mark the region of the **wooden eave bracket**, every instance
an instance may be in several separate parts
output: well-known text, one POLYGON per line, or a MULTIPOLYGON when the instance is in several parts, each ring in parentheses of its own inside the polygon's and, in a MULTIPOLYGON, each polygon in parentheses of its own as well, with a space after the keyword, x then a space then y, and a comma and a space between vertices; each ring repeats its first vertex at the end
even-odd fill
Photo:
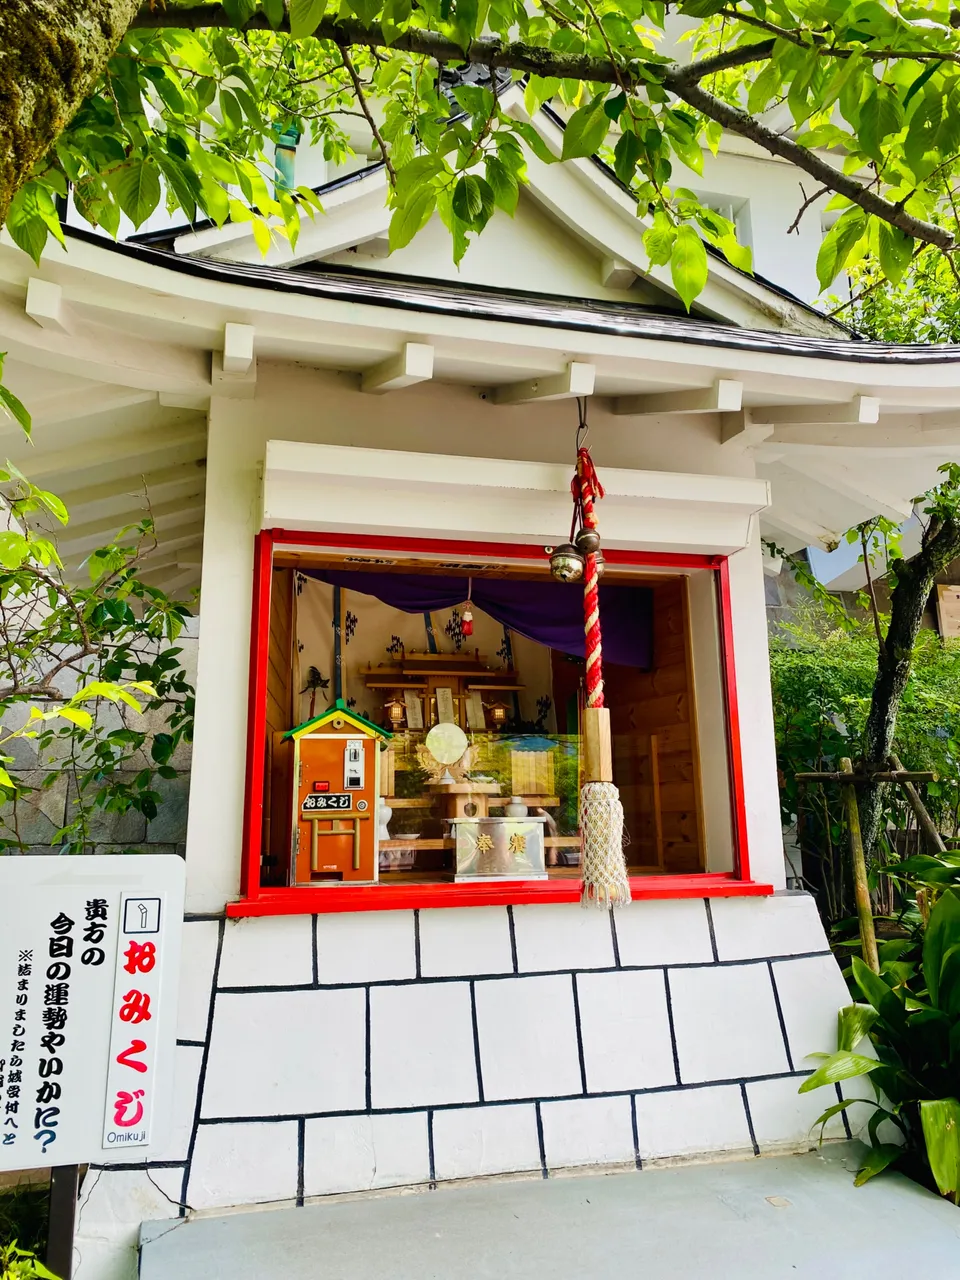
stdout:
POLYGON ((34 322, 44 329, 63 334, 72 334, 74 326, 69 306, 64 302, 62 286, 38 277, 32 277, 28 279, 25 307, 25 312, 34 322))
POLYGON ((757 446, 770 437, 774 431, 774 425, 762 416, 763 410, 741 409, 734 412, 721 412, 720 433, 721 445, 730 451, 746 450, 757 446))
POLYGON ((491 398, 496 405, 507 405, 590 396, 594 393, 596 368, 594 364, 574 361, 568 364, 563 372, 503 385, 494 389, 491 398))
POLYGON ((406 342, 399 353, 375 365, 361 375, 360 391, 370 394, 381 394, 402 389, 433 378, 435 348, 429 344, 406 342))
POLYGON ((818 425, 850 424, 871 425, 879 422, 880 400, 874 397, 858 395, 848 402, 837 404, 805 405, 776 405, 759 407, 752 410, 755 420, 771 423, 775 426, 795 424, 818 425))
POLYGON ((255 327, 250 325, 229 322, 224 325, 223 346, 222 352, 213 352, 211 356, 211 396, 237 399, 251 399, 255 397, 257 377, 257 364, 255 350, 255 327))
POLYGON ((657 416, 708 412, 735 413, 742 409, 743 382, 729 379, 718 379, 711 387, 615 398, 612 407, 614 414, 634 416, 657 416))

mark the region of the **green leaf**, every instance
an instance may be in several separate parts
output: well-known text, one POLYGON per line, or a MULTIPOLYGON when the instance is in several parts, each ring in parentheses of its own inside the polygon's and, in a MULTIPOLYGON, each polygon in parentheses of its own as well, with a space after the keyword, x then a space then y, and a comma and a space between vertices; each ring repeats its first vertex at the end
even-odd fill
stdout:
POLYGON ((643 144, 637 135, 630 131, 625 131, 618 140, 614 152, 614 170, 618 179, 626 185, 630 184, 634 177, 638 161, 643 153, 643 144))
POLYGON ((114 175, 113 184, 121 208, 137 228, 153 213, 160 201, 161 189, 158 168, 152 160, 135 157, 127 161, 114 175))
POLYGON ((706 283, 708 271, 706 251, 704 244, 697 232, 692 226, 686 224, 678 227, 670 261, 672 281, 688 312, 694 299, 699 295, 706 283))
POLYGON ((748 109, 751 114, 758 114, 764 110, 776 95, 781 83, 781 72, 775 61, 771 60, 753 80, 749 87, 747 102, 748 109))
POLYGON ((643 242, 652 265, 666 265, 670 260, 676 240, 677 231, 664 212, 658 211, 654 218, 653 226, 645 231, 643 235, 643 242))
POLYGON ((37 489, 36 494, 37 498, 55 517, 62 524, 67 524, 69 519, 67 508, 60 498, 49 491, 37 489))
POLYGON ((842 1009, 838 1015, 838 1050, 851 1052, 856 1046, 870 1031, 876 1022, 879 1015, 871 1005, 853 1004, 842 1009))
POLYGON ((261 0, 261 6, 268 21, 275 30, 279 28, 285 15, 284 0, 261 0))
POLYGON ((920 1109, 922 1126, 930 1168, 941 1194, 956 1197, 960 1190, 960 1103, 954 1097, 932 1101, 920 1101, 920 1109))
POLYGON ((61 717, 75 724, 79 727, 86 730, 90 729, 94 723, 91 714, 75 707, 67 706, 58 709, 57 714, 61 717))
POLYGON ((485 162, 486 178, 493 192, 496 205, 511 216, 516 212, 519 196, 519 183, 516 177, 498 157, 488 156, 485 162))
POLYGON ((717 238, 716 245, 732 265, 745 272, 752 273, 752 251, 750 247, 741 244, 733 233, 717 238))
POLYGON ((542 77, 533 75, 528 78, 524 91, 524 105, 527 112, 530 116, 535 115, 543 103, 556 96, 559 91, 561 82, 559 78, 553 77, 542 77))
POLYGON ((12 530, 0 532, 0 565, 9 570, 17 570, 27 558, 29 553, 29 545, 23 534, 12 530))
POLYGON ((606 94, 605 90, 576 110, 568 122, 563 135, 562 160, 566 161, 571 159, 591 156, 596 153, 606 136, 611 123, 603 108, 606 94))
POLYGON ((878 227, 878 255, 884 275, 894 284, 898 284, 903 276, 913 256, 914 244, 913 238, 884 221, 880 221, 878 227))
POLYGON ((948 955, 960 942, 960 897, 953 890, 947 890, 941 896, 932 910, 924 936, 922 961, 924 977, 931 1004, 937 1007, 940 1003, 940 985, 948 955))
POLYGON ((223 124, 233 133, 238 133, 244 128, 244 115, 242 107, 235 93, 221 87, 219 94, 219 102, 223 124))
POLYGON ((495 203, 495 198, 493 190, 487 180, 468 174, 461 177, 455 186, 452 198, 452 211, 466 226, 478 231, 483 229, 492 213, 495 203))
POLYGON ((446 166, 442 157, 432 154, 425 154, 414 158, 397 170, 397 180, 395 192, 395 198, 398 204, 404 203, 412 197, 415 187, 420 187, 445 170, 446 166))
POLYGON ((626 94, 622 91, 612 97, 608 97, 604 103, 604 112, 611 121, 617 121, 625 108, 627 101, 626 94))
POLYGON ((903 1153, 904 1148, 893 1144, 882 1144, 869 1150, 863 1163, 854 1180, 854 1185, 860 1187, 895 1162, 903 1153))
POLYGON ((323 17, 325 9, 325 0, 290 0, 289 8, 291 37, 296 40, 312 34, 323 17))
POLYGON ((414 191, 410 199, 396 209, 392 215, 389 227, 389 244, 391 252, 406 246, 428 221, 436 206, 437 199, 435 190, 431 187, 425 187, 414 191))
POLYGON ((891 136, 899 132, 903 124, 903 110, 899 99, 893 91, 885 85, 879 83, 861 104, 860 109, 858 135, 860 146, 866 154, 879 163, 884 159, 883 146, 891 136))
POLYGON ((861 1099, 845 1099, 827 1108, 813 1123, 811 1128, 820 1127, 820 1141, 823 1142, 823 1132, 827 1123, 836 1115, 848 1109, 849 1107, 858 1103, 861 1099))
POLYGON ((257 11, 258 5, 257 0, 222 0, 224 8, 230 18, 238 27, 242 27, 253 15, 257 11))
POLYGON ((17 396, 4 385, 0 384, 0 405, 21 427, 29 439, 31 432, 31 415, 17 396))
POLYGON ((939 66, 937 60, 931 60, 910 85, 904 98, 903 104, 904 110, 913 97, 936 72, 939 66))
POLYGON ((460 47, 466 50, 473 41, 478 33, 481 7, 478 0, 456 0, 454 8, 453 19, 455 29, 460 47))
POLYGON ((821 289, 826 289, 843 269, 852 249, 863 234, 866 224, 866 216, 858 206, 847 210, 827 233, 821 244, 817 260, 817 274, 821 289))
POLYGON ((886 1030, 897 1035, 905 1035, 907 1030, 907 1022, 906 1011, 900 998, 880 976, 874 973, 858 956, 853 956, 851 963, 853 977, 861 991, 886 1025, 886 1030))
POLYGON ((24 186, 16 195, 11 202, 5 225, 15 243, 39 265, 40 257, 48 235, 52 235, 63 244, 63 233, 52 197, 49 191, 38 182, 34 181, 24 186))
POLYGON ((856 1078, 870 1073, 881 1065, 877 1059, 870 1058, 847 1051, 841 1051, 831 1056, 810 1076, 800 1086, 798 1092, 805 1093, 828 1084, 834 1084, 847 1079, 856 1078))
POLYGON ((557 162, 558 157, 553 154, 543 139, 532 124, 526 121, 512 121, 511 126, 514 132, 522 138, 536 157, 544 163, 549 164, 557 162))

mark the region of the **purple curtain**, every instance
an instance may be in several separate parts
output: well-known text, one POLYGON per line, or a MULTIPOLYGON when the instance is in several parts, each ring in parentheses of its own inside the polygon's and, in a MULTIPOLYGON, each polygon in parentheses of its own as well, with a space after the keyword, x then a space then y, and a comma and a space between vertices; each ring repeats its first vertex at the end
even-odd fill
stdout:
MULTIPOLYGON (((478 578, 472 580, 472 600, 475 606, 501 624, 534 641, 571 656, 585 657, 582 584, 478 578)), ((467 600, 468 578, 396 573, 371 573, 352 571, 301 570, 307 577, 376 597, 384 603, 407 613, 420 613, 460 606, 467 600)), ((600 609, 604 657, 611 663, 645 669, 651 668, 653 652, 653 594, 651 588, 600 584, 600 609)))

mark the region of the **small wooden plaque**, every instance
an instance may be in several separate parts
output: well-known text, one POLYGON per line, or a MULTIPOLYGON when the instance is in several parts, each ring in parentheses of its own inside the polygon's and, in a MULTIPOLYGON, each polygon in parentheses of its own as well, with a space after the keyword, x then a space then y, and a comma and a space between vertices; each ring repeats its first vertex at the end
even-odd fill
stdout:
POLYGON ((452 687, 438 686, 436 690, 437 718, 439 723, 456 723, 452 687))

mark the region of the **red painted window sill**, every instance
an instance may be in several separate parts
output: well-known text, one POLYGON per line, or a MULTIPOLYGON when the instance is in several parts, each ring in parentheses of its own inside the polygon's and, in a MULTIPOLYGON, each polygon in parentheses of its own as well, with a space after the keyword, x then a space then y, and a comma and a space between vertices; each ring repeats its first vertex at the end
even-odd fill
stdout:
MULTIPOLYGON (((537 903, 572 903, 580 900, 580 883, 575 879, 474 883, 302 887, 261 890, 258 896, 226 904, 226 915, 233 918, 357 911, 490 906, 537 903)), ((773 885, 738 879, 730 874, 701 873, 688 875, 630 877, 633 900, 747 896, 768 896, 774 892, 773 885)))

